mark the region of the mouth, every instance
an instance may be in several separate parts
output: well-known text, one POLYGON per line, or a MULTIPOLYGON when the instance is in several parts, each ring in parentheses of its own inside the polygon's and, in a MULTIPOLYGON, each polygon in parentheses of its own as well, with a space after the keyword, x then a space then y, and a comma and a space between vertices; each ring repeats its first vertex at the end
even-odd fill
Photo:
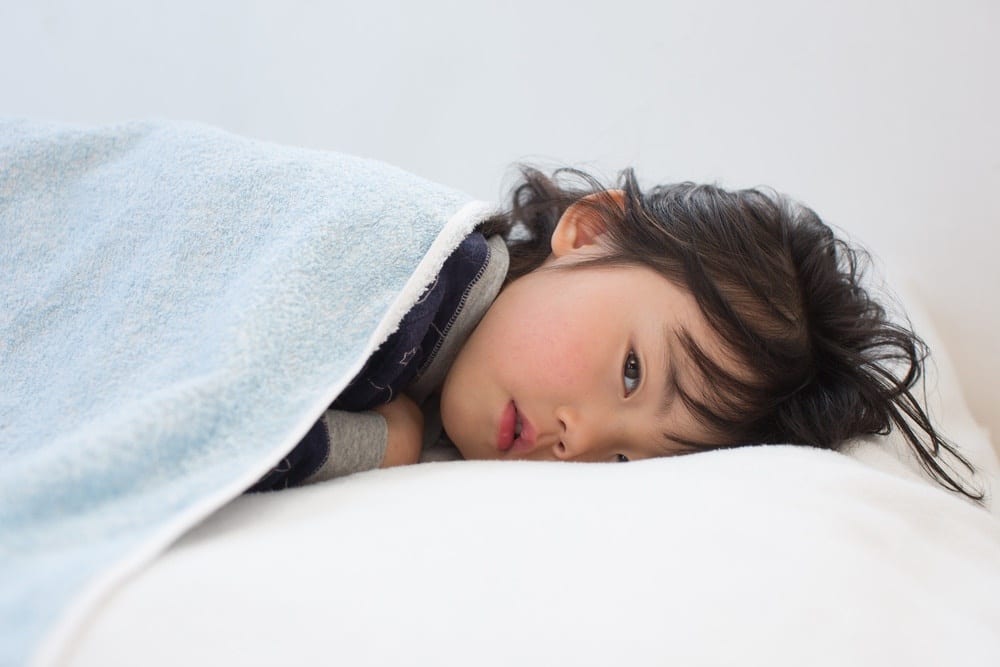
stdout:
POLYGON ((514 401, 510 401, 505 408, 501 416, 497 437, 497 449, 502 452, 513 451, 517 452, 531 450, 534 446, 535 435, 531 424, 518 409, 514 401))

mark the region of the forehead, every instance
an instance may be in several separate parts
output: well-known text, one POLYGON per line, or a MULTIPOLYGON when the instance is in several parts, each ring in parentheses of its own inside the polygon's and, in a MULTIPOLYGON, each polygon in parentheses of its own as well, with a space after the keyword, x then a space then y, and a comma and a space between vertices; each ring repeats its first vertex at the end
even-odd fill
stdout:
POLYGON ((663 339, 680 351, 683 347, 680 342, 685 333, 705 347, 707 352, 722 351, 722 341, 704 316, 696 299, 689 290, 646 266, 607 264, 573 266, 567 271, 561 271, 568 283, 588 292, 592 303, 608 313, 613 312, 629 319, 617 320, 607 319, 608 324, 615 322, 628 326, 640 326, 663 339))
POLYGON ((631 306, 636 301, 642 301, 642 307, 654 310, 672 309, 680 313, 693 309, 692 314, 701 312, 696 301, 686 286, 669 279, 648 266, 631 263, 618 263, 608 260, 602 255, 596 254, 588 261, 586 256, 582 259, 554 260, 541 270, 550 269, 549 275, 564 283, 586 285, 587 289, 619 297, 630 297, 620 302, 622 306, 631 306))

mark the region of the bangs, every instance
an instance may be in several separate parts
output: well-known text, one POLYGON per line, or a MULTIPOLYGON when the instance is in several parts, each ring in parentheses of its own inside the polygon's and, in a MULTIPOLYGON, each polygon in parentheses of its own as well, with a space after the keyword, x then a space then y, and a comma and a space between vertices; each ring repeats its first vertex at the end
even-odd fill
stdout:
POLYGON ((699 423, 711 433, 705 440, 693 440, 676 433, 666 434, 673 440, 693 451, 731 448, 754 444, 763 444, 756 429, 748 428, 748 424, 757 423, 768 411, 773 395, 746 365, 727 352, 729 364, 721 363, 708 353, 686 329, 679 336, 682 348, 690 362, 687 366, 694 369, 691 379, 683 383, 675 378, 676 394, 699 423), (697 391, 691 385, 697 385, 697 391))

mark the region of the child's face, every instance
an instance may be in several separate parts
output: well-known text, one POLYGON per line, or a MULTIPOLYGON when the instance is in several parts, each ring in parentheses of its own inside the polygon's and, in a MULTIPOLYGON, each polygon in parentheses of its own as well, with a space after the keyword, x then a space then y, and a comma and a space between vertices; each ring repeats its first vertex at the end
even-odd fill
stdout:
POLYGON ((554 240, 554 253, 543 266, 505 287, 457 356, 442 388, 441 413, 446 433, 466 459, 506 459, 608 461, 633 460, 679 453, 683 448, 664 433, 702 442, 710 435, 672 390, 671 373, 686 390, 699 397, 700 375, 684 351, 677 334, 684 328, 718 362, 723 360, 718 339, 702 315, 693 297, 648 267, 587 267, 551 270, 603 252, 596 243, 559 253, 554 240))

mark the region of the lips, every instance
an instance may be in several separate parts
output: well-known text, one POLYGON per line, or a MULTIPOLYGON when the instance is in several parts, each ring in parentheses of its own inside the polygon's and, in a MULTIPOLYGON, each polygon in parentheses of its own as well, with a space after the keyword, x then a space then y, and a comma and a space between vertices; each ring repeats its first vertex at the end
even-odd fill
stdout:
POLYGON ((532 425, 518 410, 514 401, 510 401, 505 408, 501 416, 497 439, 497 449, 503 452, 512 450, 516 452, 528 451, 534 448, 535 435, 532 425))
POLYGON ((497 449, 503 452, 505 452, 512 448, 516 437, 515 431, 517 422, 517 413, 514 401, 510 401, 501 416, 497 439, 497 449))

